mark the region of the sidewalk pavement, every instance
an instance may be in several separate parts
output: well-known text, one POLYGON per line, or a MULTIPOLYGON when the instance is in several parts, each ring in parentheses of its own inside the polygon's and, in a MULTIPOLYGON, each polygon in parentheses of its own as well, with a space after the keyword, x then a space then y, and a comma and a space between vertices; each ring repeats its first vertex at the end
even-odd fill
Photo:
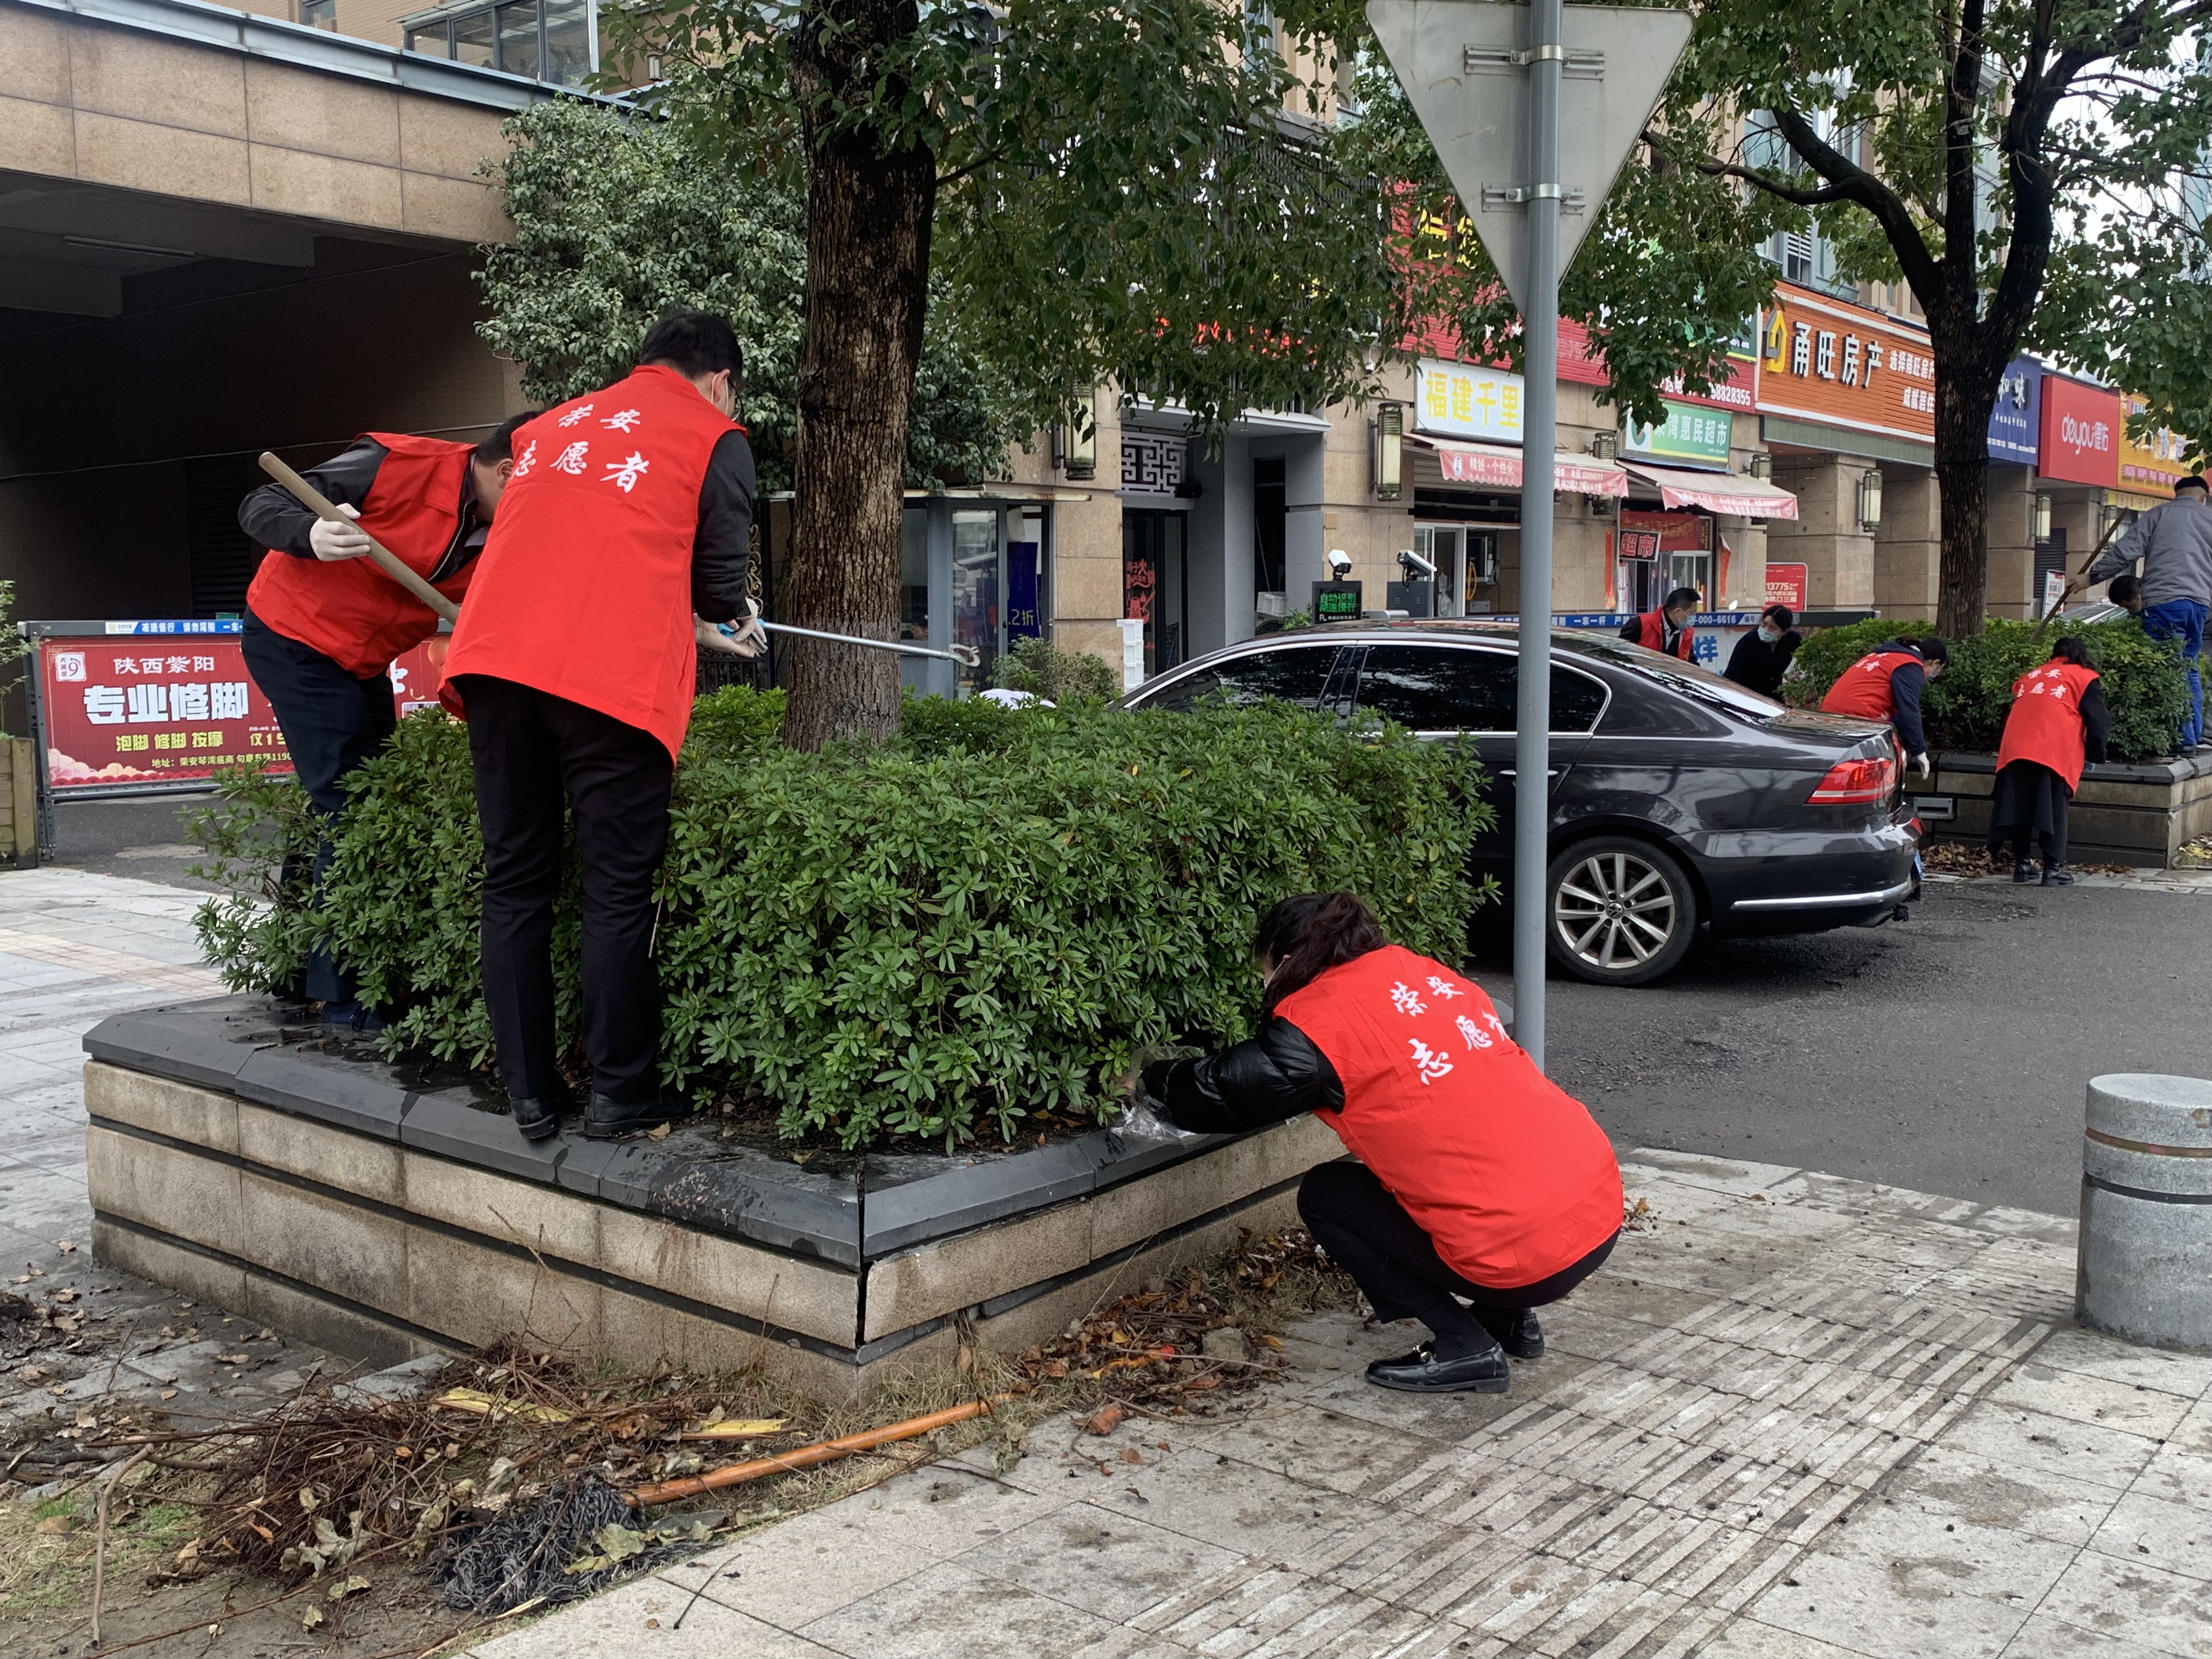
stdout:
POLYGON ((225 988, 202 960, 190 923, 202 895, 152 883, 52 867, 0 876, 0 1264, 50 1263, 57 1240, 87 1241, 91 1212, 85 1183, 82 1036, 109 1013, 161 1001, 221 994, 225 988))
POLYGON ((472 1659, 1493 1659, 1541 1654, 1557 1659, 2201 1659, 2212 1655, 2212 1358, 2134 1348, 2072 1328, 2072 1223, 1783 1168, 1647 1150, 1626 1168, 1632 1197, 1649 1205, 1603 1273, 1544 1316, 1550 1354, 1515 1369, 1510 1396, 1407 1396, 1367 1387, 1363 1365, 1407 1346, 1407 1327, 1364 1328, 1349 1314, 1312 1320, 1288 1344, 1292 1371, 1236 1424, 1133 1419, 1102 1442, 1056 1420, 1029 1436, 1029 1455, 1003 1479, 980 1452, 904 1476, 474 1647, 472 1659))

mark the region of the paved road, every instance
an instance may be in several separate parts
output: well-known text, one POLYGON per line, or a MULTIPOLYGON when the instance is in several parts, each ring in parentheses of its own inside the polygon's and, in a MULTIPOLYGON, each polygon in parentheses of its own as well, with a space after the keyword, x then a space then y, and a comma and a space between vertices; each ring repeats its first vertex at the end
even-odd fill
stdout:
POLYGON ((215 796, 205 793, 183 795, 60 800, 55 805, 55 845, 48 861, 75 868, 196 889, 206 887, 187 873, 204 857, 185 826, 191 816, 215 806, 215 796))
POLYGON ((2152 1071, 2212 1078, 2212 895, 1976 884, 1932 885, 1909 924, 1788 939, 1705 944, 1663 985, 1625 992, 1553 978, 1547 1024, 1553 1075, 1589 1105, 1621 1148, 1656 1146, 1757 1159, 2061 1214, 2076 1211, 2084 1085, 2102 1072, 2152 1071))

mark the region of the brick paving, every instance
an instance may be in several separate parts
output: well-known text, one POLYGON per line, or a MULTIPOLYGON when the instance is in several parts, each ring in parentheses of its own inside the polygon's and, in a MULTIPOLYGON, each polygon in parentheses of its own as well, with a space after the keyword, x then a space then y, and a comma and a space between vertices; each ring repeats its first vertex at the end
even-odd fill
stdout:
POLYGON ((713 1655, 717 1659, 1354 1659, 1954 1658, 2203 1659, 2212 1646, 2212 1358, 2132 1348, 2072 1328, 2073 1224, 2063 1219, 1769 1166, 1644 1151, 1627 1172, 1653 1213, 1570 1303, 1546 1312, 1548 1357, 1516 1367, 1510 1396, 1424 1398, 1368 1388, 1363 1365, 1407 1345, 1407 1331, 1339 1315, 1308 1322, 1288 1346, 1292 1373, 1236 1424, 1130 1422, 1103 1444, 1057 1422, 1032 1432, 1024 1461, 997 1480, 979 1454, 918 1472, 475 1647, 473 1659, 713 1655))

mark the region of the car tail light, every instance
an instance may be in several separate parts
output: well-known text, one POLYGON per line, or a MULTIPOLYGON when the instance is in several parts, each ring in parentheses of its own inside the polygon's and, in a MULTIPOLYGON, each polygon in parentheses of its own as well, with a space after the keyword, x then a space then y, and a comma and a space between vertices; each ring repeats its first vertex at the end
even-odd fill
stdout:
POLYGON ((1899 768, 1894 759, 1887 756, 1851 757, 1836 763, 1808 798, 1809 805, 1878 804, 1887 799, 1897 781, 1899 768))

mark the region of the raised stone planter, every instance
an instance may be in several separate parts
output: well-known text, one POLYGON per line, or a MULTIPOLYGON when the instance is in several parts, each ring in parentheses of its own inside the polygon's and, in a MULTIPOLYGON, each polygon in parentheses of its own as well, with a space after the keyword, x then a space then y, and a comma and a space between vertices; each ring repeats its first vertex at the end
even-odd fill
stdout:
POLYGON ((802 1165, 767 1137, 726 1137, 716 1120, 686 1124, 661 1142, 525 1141, 491 1095, 289 1033, 268 1000, 238 996, 113 1018, 87 1035, 88 1163, 99 1259, 380 1364, 525 1332, 546 1348, 631 1364, 655 1358, 718 1368, 760 1362, 818 1395, 867 1388, 887 1370, 950 1358, 962 1340, 1021 1348, 1151 1274, 1293 1219, 1295 1184, 1308 1167, 1341 1155, 1335 1136, 1310 1117, 1245 1136, 1139 1140, 1108 1130, 1043 1146, 951 1156, 820 1153, 802 1165))
MULTIPOLYGON (((2180 866, 2182 847, 2212 832, 2212 755, 2153 763, 2095 764, 2086 769, 2069 815, 2069 860, 2166 868, 2180 866)), ((1923 827, 1937 839, 1985 842, 1995 780, 1994 756, 1942 753, 1931 757, 1934 775, 1927 782, 1907 778, 1911 798, 1949 802, 1954 817, 1943 820, 1923 812, 1923 827)))

